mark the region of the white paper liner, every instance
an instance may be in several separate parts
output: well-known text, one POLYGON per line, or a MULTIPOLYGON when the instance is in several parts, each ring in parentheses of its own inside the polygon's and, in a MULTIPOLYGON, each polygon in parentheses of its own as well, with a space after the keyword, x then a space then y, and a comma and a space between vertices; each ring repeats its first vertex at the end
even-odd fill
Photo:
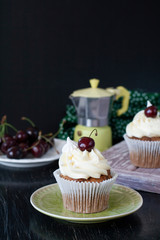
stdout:
POLYGON ((132 164, 138 167, 149 168, 159 168, 160 166, 160 141, 148 141, 133 139, 129 138, 126 134, 123 136, 125 140, 129 150, 130 158, 132 164))
POLYGON ((118 174, 115 173, 111 171, 112 178, 99 183, 91 182, 79 182, 67 180, 63 178, 60 177, 60 171, 58 168, 54 173, 54 175, 56 179, 62 194, 63 201, 64 207, 71 211, 82 213, 89 213, 98 212, 102 211, 108 207, 109 193, 118 175, 118 174))

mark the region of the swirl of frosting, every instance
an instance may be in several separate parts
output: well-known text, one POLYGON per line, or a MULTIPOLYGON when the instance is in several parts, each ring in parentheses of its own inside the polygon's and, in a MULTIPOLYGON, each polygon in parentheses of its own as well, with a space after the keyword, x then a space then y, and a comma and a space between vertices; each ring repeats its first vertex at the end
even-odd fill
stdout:
POLYGON ((73 141, 68 137, 67 142, 62 149, 62 154, 59 160, 59 167, 62 175, 70 177, 74 179, 79 179, 81 178, 88 179, 89 177, 98 178, 102 175, 107 175, 107 170, 111 168, 110 167, 107 162, 107 161, 100 152, 100 151, 95 148, 91 150, 91 152, 86 151, 81 151, 78 147, 77 143, 73 141))
MULTIPOLYGON (((160 135, 160 118, 159 114, 154 118, 150 117, 146 117, 143 109, 142 111, 138 112, 133 119, 133 121, 128 124, 126 128, 126 133, 128 137, 134 137, 141 138, 145 136, 148 137, 159 137, 160 135)), ((150 106, 151 106, 151 104, 148 100, 147 107, 150 106)))

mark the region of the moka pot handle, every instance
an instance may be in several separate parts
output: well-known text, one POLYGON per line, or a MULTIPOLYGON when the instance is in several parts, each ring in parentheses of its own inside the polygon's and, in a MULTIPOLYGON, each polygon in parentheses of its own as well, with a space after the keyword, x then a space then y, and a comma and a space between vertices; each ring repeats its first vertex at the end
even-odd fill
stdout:
POLYGON ((120 116, 128 110, 129 105, 130 93, 127 89, 122 86, 118 86, 118 87, 114 89, 115 88, 107 88, 106 90, 112 94, 116 95, 115 96, 116 101, 117 100, 121 97, 123 97, 122 102, 122 106, 121 108, 117 110, 117 116, 120 116))
POLYGON ((121 108, 117 110, 117 116, 119 116, 126 112, 128 109, 129 105, 130 93, 127 89, 122 86, 118 86, 116 89, 118 90, 116 96, 116 100, 117 100, 121 97, 123 97, 122 102, 122 106, 121 108))

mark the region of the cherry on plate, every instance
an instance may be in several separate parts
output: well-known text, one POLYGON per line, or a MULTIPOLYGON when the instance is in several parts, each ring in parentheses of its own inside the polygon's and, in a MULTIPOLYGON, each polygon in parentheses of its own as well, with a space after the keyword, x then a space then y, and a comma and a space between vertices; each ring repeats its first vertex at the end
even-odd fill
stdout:
POLYGON ((36 127, 28 127, 26 130, 26 131, 28 135, 29 142, 31 143, 35 142, 38 138, 39 133, 39 129, 36 127))
POLYGON ((16 134, 16 141, 20 143, 21 142, 26 142, 28 138, 27 132, 24 130, 19 130, 16 134))
POLYGON ((31 146, 31 151, 32 155, 36 158, 40 158, 43 154, 44 156, 45 150, 45 149, 43 145, 39 142, 35 143, 31 146))
POLYGON ((21 142, 23 143, 19 143, 19 145, 18 145, 21 149, 23 152, 23 158, 26 157, 29 151, 29 146, 27 142, 21 142))
POLYGON ((11 137, 10 138, 8 137, 3 143, 2 141, 1 148, 2 153, 6 154, 8 149, 13 146, 17 145, 17 143, 15 139, 11 137))
POLYGON ((13 146, 7 150, 7 157, 11 159, 19 159, 23 158, 23 153, 22 149, 18 146, 13 146))

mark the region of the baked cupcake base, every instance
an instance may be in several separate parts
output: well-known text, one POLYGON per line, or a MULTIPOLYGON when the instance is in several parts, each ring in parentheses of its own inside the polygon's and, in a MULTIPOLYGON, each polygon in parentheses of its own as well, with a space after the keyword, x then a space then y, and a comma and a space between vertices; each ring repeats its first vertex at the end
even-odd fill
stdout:
POLYGON ((67 176, 65 176, 61 174, 60 177, 61 177, 67 180, 79 182, 101 182, 105 180, 111 179, 112 178, 110 170, 107 170, 107 175, 101 175, 100 178, 96 179, 97 178, 90 177, 87 179, 82 179, 84 178, 78 179, 74 179, 67 176))
POLYGON ((105 180, 101 182, 89 182, 85 181, 81 182, 70 180, 64 179, 61 175, 60 171, 59 169, 54 172, 54 175, 60 188, 62 195, 64 207, 69 210, 72 211, 80 213, 91 213, 100 212, 107 208, 108 208, 109 196, 110 191, 118 175, 111 171, 112 178, 105 180))
POLYGON ((129 150, 130 158, 132 164, 138 167, 147 168, 160 168, 160 140, 159 142, 160 138, 151 138, 143 137, 142 139, 134 138, 136 137, 130 138, 125 134, 124 137, 125 140, 129 150))

